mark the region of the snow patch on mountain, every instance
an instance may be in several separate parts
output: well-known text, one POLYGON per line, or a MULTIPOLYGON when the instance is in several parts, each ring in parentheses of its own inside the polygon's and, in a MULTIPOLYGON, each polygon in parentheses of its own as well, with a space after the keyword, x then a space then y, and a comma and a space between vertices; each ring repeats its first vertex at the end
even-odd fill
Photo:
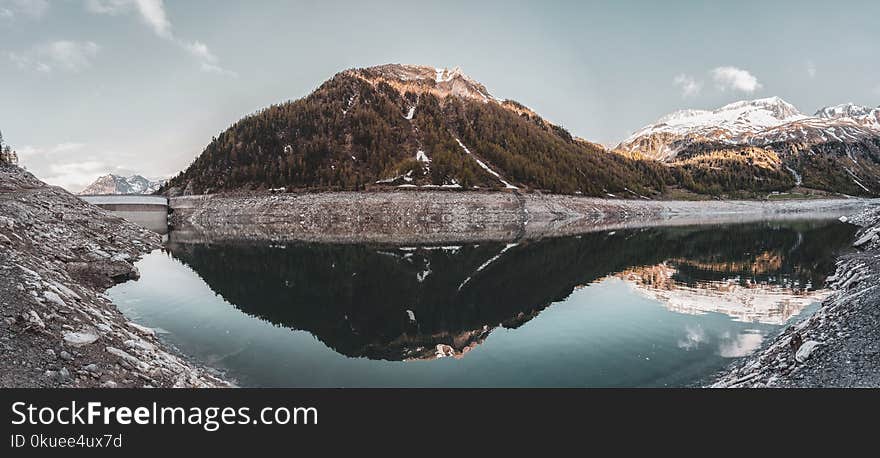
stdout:
POLYGON ((456 140, 462 149, 476 161, 478 165, 490 174, 497 178, 504 185, 506 189, 519 189, 519 188, 509 183, 502 178, 501 175, 492 169, 486 164, 478 158, 456 137, 456 140))

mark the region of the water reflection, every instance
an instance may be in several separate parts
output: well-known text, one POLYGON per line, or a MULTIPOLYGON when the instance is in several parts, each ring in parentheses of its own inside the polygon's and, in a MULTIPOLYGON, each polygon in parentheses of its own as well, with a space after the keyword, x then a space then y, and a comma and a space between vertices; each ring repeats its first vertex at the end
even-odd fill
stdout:
MULTIPOLYGON (((836 222, 790 222, 709 227, 663 228, 588 234, 578 237, 522 242, 515 244, 494 243, 432 247, 392 247, 353 245, 168 244, 166 252, 195 271, 220 296, 244 313, 285 328, 307 331, 333 350, 347 356, 389 361, 426 360, 442 357, 460 358, 481 344, 498 328, 515 329, 535 318, 551 304, 567 300, 576 289, 612 278, 622 280, 633 290, 677 313, 693 314, 722 313, 740 322, 779 326, 822 297, 825 277, 834 270, 834 253, 848 245, 854 229, 836 222)), ((747 329, 735 334, 709 336, 698 324, 689 324, 679 333, 677 348, 689 352, 712 340, 721 357, 740 357, 760 346, 764 333, 747 329)))

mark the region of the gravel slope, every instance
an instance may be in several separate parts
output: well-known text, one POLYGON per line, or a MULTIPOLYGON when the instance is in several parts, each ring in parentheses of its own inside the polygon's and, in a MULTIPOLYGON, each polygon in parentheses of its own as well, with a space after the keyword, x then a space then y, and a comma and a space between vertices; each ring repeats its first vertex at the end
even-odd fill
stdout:
POLYGON ((152 330, 129 322, 102 293, 108 286, 139 276, 133 264, 140 256, 160 246, 160 236, 110 215, 57 187, 49 187, 18 167, 0 166, 0 387, 202 387, 229 386, 220 377, 186 361, 164 347, 152 330))

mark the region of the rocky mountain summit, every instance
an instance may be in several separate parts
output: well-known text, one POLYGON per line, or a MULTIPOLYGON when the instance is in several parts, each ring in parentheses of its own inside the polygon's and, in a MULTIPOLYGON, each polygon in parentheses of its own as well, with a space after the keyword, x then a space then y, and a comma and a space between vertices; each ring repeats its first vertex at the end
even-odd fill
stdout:
POLYGON ((137 174, 126 177, 113 174, 108 174, 98 178, 91 184, 78 193, 80 195, 108 195, 131 194, 153 194, 164 184, 166 180, 151 180, 137 174))
POLYGON ((161 240, 157 234, 115 217, 79 199, 60 188, 48 186, 18 167, 0 164, 0 387, 188 387, 229 386, 226 382, 169 351, 157 338, 155 330, 129 322, 102 292, 110 286, 139 276, 134 263, 140 256, 159 247, 161 240))

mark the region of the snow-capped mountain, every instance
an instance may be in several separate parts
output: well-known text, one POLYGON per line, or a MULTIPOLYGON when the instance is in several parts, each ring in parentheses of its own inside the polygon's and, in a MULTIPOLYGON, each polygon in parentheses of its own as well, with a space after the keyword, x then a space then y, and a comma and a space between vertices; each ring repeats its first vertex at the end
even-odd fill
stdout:
POLYGON ((714 110, 682 110, 663 117, 654 124, 642 128, 618 146, 619 151, 638 152, 645 156, 671 164, 722 154, 727 155, 727 159, 746 156, 767 158, 766 163, 773 163, 792 174, 797 185, 850 194, 875 195, 880 193, 880 109, 848 104, 824 107, 811 116, 804 115, 792 105, 777 97, 736 102, 714 110))
POLYGON ((134 175, 127 177, 112 174, 108 174, 100 177, 91 184, 77 194, 84 195, 99 195, 122 194, 152 194, 162 186, 166 180, 150 180, 140 175, 134 175))
POLYGON ((625 140, 617 147, 621 151, 637 151, 651 158, 663 161, 674 161, 680 152, 696 142, 712 142, 736 145, 762 146, 781 141, 800 141, 812 144, 831 141, 856 141, 880 135, 880 109, 848 104, 826 107, 818 110, 814 116, 805 115, 792 105, 778 97, 735 102, 714 110, 681 110, 662 117, 655 123, 641 129, 625 140))
POLYGON ((715 141, 736 142, 748 135, 807 118, 792 105, 777 97, 747 101, 741 101, 732 103, 715 110, 682 110, 674 112, 661 118, 654 124, 644 127, 622 142, 617 148, 626 151, 637 151, 649 157, 666 162, 675 159, 679 151, 692 143, 704 141, 715 141))
POLYGON ((823 118, 857 118, 866 117, 872 114, 876 115, 880 110, 880 109, 867 107, 853 104, 854 103, 846 103, 846 104, 824 107, 818 110, 814 115, 814 117, 823 118))

